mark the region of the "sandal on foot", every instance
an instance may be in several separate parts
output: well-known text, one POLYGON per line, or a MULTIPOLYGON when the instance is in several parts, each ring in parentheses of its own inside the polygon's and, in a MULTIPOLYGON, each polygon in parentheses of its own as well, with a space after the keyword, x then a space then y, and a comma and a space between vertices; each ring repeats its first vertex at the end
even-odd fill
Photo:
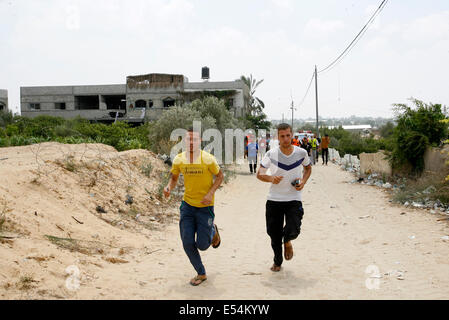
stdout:
POLYGON ((219 247, 221 243, 221 239, 220 235, 218 231, 218 228, 216 224, 214 224, 215 229, 215 233, 213 239, 212 238, 212 243, 216 242, 213 240, 216 240, 216 237, 218 237, 218 243, 214 245, 214 243, 212 246, 213 248, 217 248, 219 247))
POLYGON ((290 241, 286 243, 284 243, 284 258, 287 260, 291 260, 293 257, 293 248, 291 243, 290 241))
POLYGON ((198 275, 196 276, 192 279, 191 278, 190 284, 193 286, 197 286, 201 284, 203 282, 207 280, 207 277, 203 278, 199 278, 201 277, 198 275))

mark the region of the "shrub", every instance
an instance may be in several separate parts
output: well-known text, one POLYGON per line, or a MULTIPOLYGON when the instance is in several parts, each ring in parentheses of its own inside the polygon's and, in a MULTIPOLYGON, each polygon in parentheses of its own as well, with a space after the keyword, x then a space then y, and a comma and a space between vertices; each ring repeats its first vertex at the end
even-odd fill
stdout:
MULTIPOLYGON (((186 129, 192 126, 194 120, 201 121, 201 127, 203 131, 210 128, 215 128, 215 119, 212 117, 207 115, 202 117, 200 111, 194 109, 189 106, 183 107, 175 106, 165 112, 159 120, 155 122, 151 128, 149 136, 152 149, 153 151, 158 153, 162 151, 159 142, 164 141, 169 141, 172 131, 179 128, 186 129)), ((165 153, 168 150, 164 150, 165 153)))
POLYGON ((442 111, 442 106, 439 104, 428 104, 416 99, 411 99, 417 109, 413 109, 405 104, 394 104, 395 108, 397 124, 392 136, 393 142, 393 149, 390 160, 395 168, 411 165, 413 169, 414 173, 421 173, 424 168, 424 154, 426 149, 430 146, 439 146, 443 140, 447 138, 448 132, 447 124, 443 121, 446 117, 442 111))

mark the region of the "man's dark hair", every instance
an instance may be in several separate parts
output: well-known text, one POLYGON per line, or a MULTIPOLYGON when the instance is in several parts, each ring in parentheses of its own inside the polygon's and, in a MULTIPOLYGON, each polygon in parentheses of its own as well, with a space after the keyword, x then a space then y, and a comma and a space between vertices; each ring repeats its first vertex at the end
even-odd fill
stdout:
POLYGON ((325 133, 325 137, 328 137, 330 135, 326 134, 325 133))
POLYGON ((290 125, 286 123, 282 123, 277 126, 277 131, 291 129, 289 130, 293 133, 292 129, 290 125))

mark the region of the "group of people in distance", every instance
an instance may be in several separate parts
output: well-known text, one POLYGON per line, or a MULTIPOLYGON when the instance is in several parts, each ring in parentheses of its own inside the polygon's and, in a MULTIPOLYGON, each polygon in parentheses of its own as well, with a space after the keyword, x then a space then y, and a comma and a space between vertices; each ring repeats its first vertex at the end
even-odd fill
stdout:
MULTIPOLYGON (((291 140, 291 144, 306 150, 313 166, 319 162, 319 155, 321 152, 323 165, 328 165, 329 157, 329 149, 330 138, 328 134, 327 134, 322 138, 317 137, 315 133, 312 138, 308 138, 306 134, 301 140, 298 135, 293 136, 291 140)), ((258 153, 263 158, 266 152, 273 148, 279 147, 279 140, 275 139, 263 138, 256 139, 254 135, 248 135, 245 139, 245 156, 248 160, 250 170, 250 174, 257 173, 257 167, 258 153)))
POLYGON ((308 154, 311 159, 312 165, 314 165, 319 162, 319 154, 321 151, 322 159, 322 165, 328 165, 329 156, 329 152, 328 147, 329 149, 330 138, 328 134, 327 134, 322 138, 317 137, 315 133, 310 139, 306 136, 300 141, 298 136, 292 139, 292 144, 302 148, 306 150, 308 154))
MULTIPOLYGON (((250 137, 246 149, 251 172, 257 173, 257 179, 271 185, 265 206, 266 231, 270 238, 274 257, 270 271, 279 272, 284 259, 290 261, 293 257, 293 248, 292 241, 300 235, 301 223, 304 213, 302 202, 302 192, 312 172, 311 161, 307 150, 292 144, 293 132, 290 125, 283 123, 277 127, 277 140, 273 139, 264 146, 264 153, 258 170, 257 167, 257 153, 259 149, 259 144, 250 137)), ((164 189, 164 197, 169 197, 172 190, 176 187, 179 176, 183 174, 185 191, 180 208, 180 219, 179 223, 181 240, 185 252, 197 274, 190 281, 191 285, 196 286, 207 280, 206 271, 201 259, 199 251, 206 251, 209 247, 218 248, 222 240, 215 220, 214 197, 216 191, 222 183, 224 175, 214 156, 202 150, 200 133, 190 129, 185 136, 186 151, 179 154, 173 159, 169 182, 164 189)), ((228 232, 227 237, 238 236, 228 232)), ((257 237, 257 230, 248 230, 254 232, 257 237)), ((224 211, 219 214, 229 214, 224 211)))

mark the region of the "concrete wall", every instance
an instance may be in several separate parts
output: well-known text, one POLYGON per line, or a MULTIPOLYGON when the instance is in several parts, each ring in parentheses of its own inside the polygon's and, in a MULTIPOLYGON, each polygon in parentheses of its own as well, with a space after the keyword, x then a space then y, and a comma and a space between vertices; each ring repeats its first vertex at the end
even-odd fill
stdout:
POLYGON ((382 151, 375 153, 363 153, 359 155, 360 159, 360 173, 363 178, 371 173, 375 173, 384 174, 389 176, 392 175, 392 169, 390 163, 385 159, 385 155, 382 151))
MULTIPOLYGON (((22 116, 25 116, 30 118, 34 118, 38 116, 45 115, 65 118, 66 119, 72 119, 78 116, 86 119, 93 120, 104 120, 110 121, 115 119, 115 110, 56 110, 48 111, 42 110, 40 111, 34 111, 22 112, 22 116)), ((124 112, 124 110, 120 112, 124 112)))
MULTIPOLYGON (((384 159, 386 157, 382 151, 377 153, 363 153, 359 155, 360 159, 360 171, 362 176, 366 176, 370 173, 378 173, 388 175, 392 175, 393 171, 388 161, 384 159)), ((425 153, 424 158, 424 164, 425 166, 424 171, 436 173, 449 170, 449 165, 445 163, 449 160, 449 146, 447 145, 442 148, 428 148, 425 153)))
POLYGON ((439 172, 448 170, 449 166, 446 163, 446 161, 449 161, 449 146, 447 145, 442 148, 428 148, 424 156, 425 167, 425 171, 439 172))

